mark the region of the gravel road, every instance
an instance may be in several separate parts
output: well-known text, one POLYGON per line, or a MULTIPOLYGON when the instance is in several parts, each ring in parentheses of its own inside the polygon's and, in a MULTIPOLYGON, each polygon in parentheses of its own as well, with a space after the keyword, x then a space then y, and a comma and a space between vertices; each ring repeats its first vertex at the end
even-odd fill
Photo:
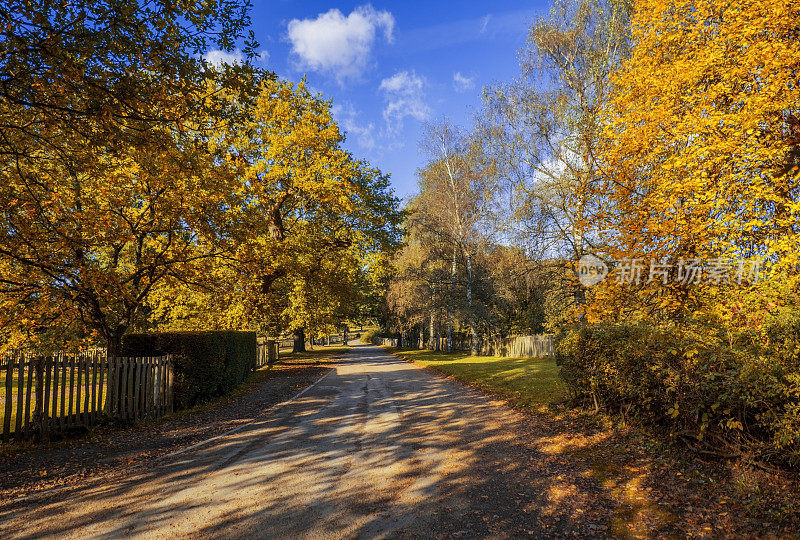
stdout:
POLYGON ((99 479, 78 483, 66 489, 0 504, 0 538, 82 537, 269 537, 274 538, 544 536, 603 534, 605 521, 592 521, 592 506, 598 502, 598 485, 568 463, 552 461, 534 421, 480 394, 392 356, 377 347, 358 346, 298 398, 232 433, 193 449, 160 460, 134 477, 110 482, 99 479))

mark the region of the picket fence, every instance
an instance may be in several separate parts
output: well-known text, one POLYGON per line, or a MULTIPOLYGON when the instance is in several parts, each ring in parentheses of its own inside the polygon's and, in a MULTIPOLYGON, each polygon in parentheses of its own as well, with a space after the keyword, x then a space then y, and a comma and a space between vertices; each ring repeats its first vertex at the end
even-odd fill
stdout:
POLYGON ((172 360, 170 356, 152 357, 129 357, 107 358, 103 349, 85 353, 45 356, 17 353, 0 358, 0 400, 2 419, 0 426, 0 440, 36 438, 42 439, 80 427, 93 425, 103 419, 133 420, 156 417, 173 411, 172 381, 173 377, 172 360))
POLYGON ((553 357, 555 353, 554 346, 554 336, 551 334, 540 334, 536 335, 517 336, 491 342, 485 343, 483 353, 489 355, 494 355, 513 358, 540 357, 553 357))
POLYGON ((256 364, 256 369, 266 365, 270 365, 277 361, 279 358, 280 341, 271 339, 258 343, 257 347, 256 364))

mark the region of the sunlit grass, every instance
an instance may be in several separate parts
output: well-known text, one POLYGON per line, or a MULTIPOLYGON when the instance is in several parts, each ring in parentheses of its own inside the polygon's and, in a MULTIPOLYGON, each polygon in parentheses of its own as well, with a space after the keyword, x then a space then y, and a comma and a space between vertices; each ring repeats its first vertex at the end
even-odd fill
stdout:
MULTIPOLYGON (((102 378, 102 384, 96 384, 100 379, 100 373, 79 372, 75 371, 73 384, 70 384, 70 375, 68 371, 65 382, 60 375, 51 381, 51 390, 47 397, 47 413, 50 418, 55 418, 91 412, 95 410, 95 403, 99 403, 102 408, 107 390, 106 378, 102 378), (88 391, 91 400, 86 408, 86 395, 88 391), (93 387, 99 395, 92 398, 91 392, 93 387), (70 408, 70 392, 72 392, 72 405, 70 408), (80 397, 77 393, 80 386, 80 397)), ((11 432, 15 431, 17 415, 21 415, 25 420, 24 410, 26 406, 25 397, 27 393, 27 378, 32 374, 26 371, 23 386, 23 401, 19 402, 19 370, 14 369, 12 373, 10 399, 10 409, 6 409, 6 383, 7 373, 4 369, 0 375, 0 426, 4 422, 7 414, 10 418, 9 423, 11 432)), ((29 407, 31 418, 34 413, 37 399, 35 379, 31 385, 31 395, 29 407)))
POLYGON ((423 350, 394 349, 390 349, 393 353, 427 367, 433 368, 458 380, 508 401, 512 406, 533 411, 545 410, 549 405, 562 401, 566 396, 566 388, 559 375, 559 369, 554 360, 547 358, 513 358, 478 356, 470 356, 466 353, 448 353, 423 350))

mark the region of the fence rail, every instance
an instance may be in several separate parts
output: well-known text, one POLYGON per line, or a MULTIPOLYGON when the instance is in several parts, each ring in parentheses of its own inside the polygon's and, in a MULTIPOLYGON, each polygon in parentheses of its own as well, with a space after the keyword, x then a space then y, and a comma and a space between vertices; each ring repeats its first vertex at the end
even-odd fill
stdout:
POLYGON ((86 354, 40 356, 29 354, 12 354, 0 359, 0 411, 2 419, 0 426, 0 440, 5 442, 11 439, 44 438, 79 427, 92 425, 104 418, 128 420, 159 416, 171 411, 173 406, 171 357, 107 358, 103 352, 96 351, 86 354))

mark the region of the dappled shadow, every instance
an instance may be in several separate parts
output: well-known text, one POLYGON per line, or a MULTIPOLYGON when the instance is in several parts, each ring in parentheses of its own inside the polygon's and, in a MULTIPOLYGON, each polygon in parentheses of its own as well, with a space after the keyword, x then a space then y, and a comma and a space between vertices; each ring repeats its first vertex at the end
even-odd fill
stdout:
POLYGON ((517 413, 459 384, 443 380, 373 347, 359 347, 339 362, 335 370, 300 398, 235 433, 202 447, 154 464, 151 469, 121 483, 107 485, 97 481, 35 499, 4 502, 0 514, 0 536, 26 538, 69 535, 107 537, 126 535, 168 536, 181 535, 241 537, 445 536, 609 534, 619 505, 614 491, 638 479, 640 471, 615 470, 613 485, 597 474, 597 462, 591 455, 593 446, 606 443, 602 434, 585 433, 517 413))

